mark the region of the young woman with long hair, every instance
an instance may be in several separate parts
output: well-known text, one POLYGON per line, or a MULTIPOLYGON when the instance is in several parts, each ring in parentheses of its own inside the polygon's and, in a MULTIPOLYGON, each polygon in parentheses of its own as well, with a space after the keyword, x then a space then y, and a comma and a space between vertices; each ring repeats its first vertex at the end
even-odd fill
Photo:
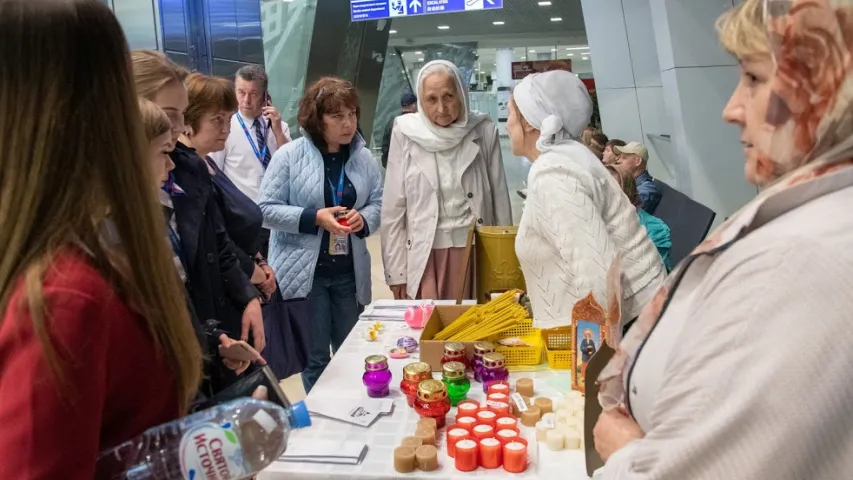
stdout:
MULTIPOLYGON (((251 329, 253 335, 253 346, 261 352, 265 344, 259 292, 250 281, 251 270, 248 274, 238 258, 240 251, 228 235, 223 217, 215 197, 210 174, 205 163, 194 150, 179 141, 186 128, 184 113, 190 104, 185 83, 188 73, 158 51, 133 51, 132 66, 137 93, 160 107, 168 116, 172 124, 171 134, 175 147, 170 155, 176 166, 167 183, 175 216, 176 253, 183 257, 187 272, 189 294, 198 317, 204 323, 211 319, 220 322, 220 326, 230 337, 248 340, 251 329)), ((228 385, 234 378, 213 378, 214 389, 218 390, 228 385)))
POLYGON ((0 2, 0 130, 0 149, 5 153, 0 167, 0 300, 0 419, 4 426, 0 435, 0 478, 93 479, 98 452, 142 433, 146 428, 180 417, 197 391, 201 372, 201 355, 166 245, 162 241, 165 231, 152 183, 130 70, 127 45, 120 26, 110 10, 97 0, 9 0, 0 2))

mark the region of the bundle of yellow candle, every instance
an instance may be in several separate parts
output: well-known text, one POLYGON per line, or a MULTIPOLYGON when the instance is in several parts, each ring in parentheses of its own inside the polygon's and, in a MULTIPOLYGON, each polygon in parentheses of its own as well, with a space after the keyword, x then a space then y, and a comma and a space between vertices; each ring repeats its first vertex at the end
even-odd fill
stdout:
POLYGON ((529 318, 526 309, 517 303, 515 298, 520 292, 515 289, 504 293, 497 298, 484 305, 475 306, 469 309, 450 325, 435 336, 435 340, 450 340, 467 342, 481 340, 516 327, 521 321, 529 318))

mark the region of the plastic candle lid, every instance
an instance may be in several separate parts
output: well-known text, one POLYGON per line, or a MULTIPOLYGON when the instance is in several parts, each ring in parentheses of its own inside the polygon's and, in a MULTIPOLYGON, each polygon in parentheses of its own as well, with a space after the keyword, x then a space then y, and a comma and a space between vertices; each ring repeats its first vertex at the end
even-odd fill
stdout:
POLYGON ((474 430, 478 432, 487 432, 493 429, 492 428, 492 427, 488 425, 479 425, 475 427, 474 426, 474 430))
POLYGON ((457 423, 461 424, 476 423, 476 419, 472 417, 461 417, 456 419, 457 423))
POLYGON ((525 445, 519 442, 511 442, 506 444, 505 448, 515 451, 520 451, 524 449, 525 445))
POLYGON ((464 429, 460 428, 456 428, 451 430, 448 432, 448 435, 453 436, 463 436, 468 433, 468 431, 464 429))
POLYGON ((497 420, 497 423, 507 425, 507 424, 511 425, 516 423, 516 420, 512 418, 506 417, 504 417, 497 420))
POLYGON ((462 440, 458 442, 457 441, 456 448, 459 449, 471 449, 476 447, 477 445, 473 440, 467 439, 466 440, 462 440))
POLYGON ((518 436, 517 432, 513 430, 503 429, 505 430, 501 430, 496 433, 500 436, 507 437, 513 437, 518 436))
POLYGON ((483 439, 480 443, 485 446, 496 446, 500 444, 501 443, 497 440, 493 438, 488 438, 487 439, 483 439))
POLYGON ((494 412, 490 411, 482 411, 478 413, 478 416, 485 418, 493 418, 497 415, 494 412))

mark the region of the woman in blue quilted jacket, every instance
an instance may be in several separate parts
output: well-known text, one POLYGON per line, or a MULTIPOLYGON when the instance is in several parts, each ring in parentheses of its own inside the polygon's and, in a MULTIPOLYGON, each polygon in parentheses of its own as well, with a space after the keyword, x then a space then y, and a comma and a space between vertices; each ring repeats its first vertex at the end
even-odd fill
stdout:
POLYGON ((365 240, 367 235, 378 233, 383 190, 380 170, 357 130, 359 114, 359 97, 351 83, 335 77, 326 77, 318 80, 309 87, 301 100, 298 117, 302 137, 286 145, 276 152, 262 182, 258 203, 264 215, 264 225, 271 229, 269 261, 276 273, 283 299, 307 297, 313 302, 313 314, 309 363, 302 376, 306 392, 310 391, 330 360, 330 345, 333 352, 338 349, 357 321, 362 306, 371 302, 371 262, 365 240))

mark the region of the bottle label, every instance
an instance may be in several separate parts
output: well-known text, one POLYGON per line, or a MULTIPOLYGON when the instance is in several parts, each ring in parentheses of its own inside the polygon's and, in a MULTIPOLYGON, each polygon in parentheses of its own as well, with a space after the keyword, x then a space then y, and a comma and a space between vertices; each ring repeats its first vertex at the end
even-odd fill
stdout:
POLYGON ((224 480, 241 478, 247 474, 239 441, 230 421, 219 424, 211 422, 196 424, 186 432, 181 440, 180 451, 181 470, 185 480, 224 480))

